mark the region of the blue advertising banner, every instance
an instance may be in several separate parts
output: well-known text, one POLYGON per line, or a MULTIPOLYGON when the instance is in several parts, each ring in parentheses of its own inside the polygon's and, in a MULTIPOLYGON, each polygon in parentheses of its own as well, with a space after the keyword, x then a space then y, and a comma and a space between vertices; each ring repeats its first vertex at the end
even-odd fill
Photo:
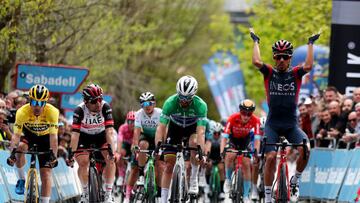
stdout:
POLYGON ((59 191, 60 199, 64 200, 77 196, 79 196, 81 192, 77 186, 75 180, 76 178, 74 174, 71 170, 66 164, 63 158, 59 158, 58 161, 58 165, 57 167, 53 169, 53 177, 55 184, 57 188, 61 188, 59 191))
POLYGON ((317 149, 316 153, 311 154, 311 156, 314 156, 315 165, 314 172, 314 181, 312 187, 312 194, 311 192, 312 197, 316 198, 317 199, 327 199, 327 195, 329 195, 329 191, 331 187, 327 182, 332 164, 332 160, 334 151, 325 149, 324 150, 320 149, 317 149))
POLYGON ((76 92, 79 87, 89 74, 89 69, 82 67, 75 67, 60 65, 34 64, 18 63, 16 66, 16 88, 19 89, 27 90, 35 84, 42 84, 46 86, 51 92, 62 93, 72 93, 76 92))
POLYGON ((219 106, 218 101, 216 104, 222 118, 226 118, 232 114, 238 111, 238 106, 241 100, 242 100, 246 97, 244 80, 243 76, 238 60, 236 56, 229 52, 217 52, 209 59, 209 63, 203 66, 203 68, 211 90, 215 98, 215 101, 220 99, 215 97, 222 97, 223 105, 219 106), (213 93, 216 92, 216 96, 213 93))
POLYGON ((311 149, 310 153, 310 157, 307 166, 303 172, 300 180, 300 186, 299 188, 300 192, 300 197, 301 199, 305 199, 311 197, 312 195, 312 183, 314 179, 314 175, 315 157, 317 156, 314 156, 315 150, 313 149, 311 149))
POLYGON ((357 192, 360 187, 360 148, 358 148, 351 151, 352 155, 351 161, 348 168, 339 196, 338 200, 341 202, 353 202, 356 196, 357 192))
MULTIPOLYGON (((310 95, 315 95, 313 96, 319 95, 319 91, 325 89, 328 83, 329 63, 329 47, 314 45, 314 63, 312 71, 308 74, 303 77, 302 84, 299 97, 302 98, 306 97, 310 95)), ((303 64, 305 60, 307 52, 307 45, 303 45, 295 49, 291 62, 291 66, 295 66, 303 64)))
MULTIPOLYGON (((82 92, 78 92, 74 94, 62 94, 61 99, 61 108, 68 109, 75 109, 77 105, 78 105, 83 102, 82 92)), ((112 100, 112 97, 109 95, 103 95, 103 99, 108 103, 111 104, 112 100)))
POLYGON ((0 191, 3 191, 0 194, 0 202, 8 202, 10 201, 9 192, 7 189, 5 182, 3 178, 4 176, 5 178, 4 171, 2 169, 1 165, 0 167, 0 191))

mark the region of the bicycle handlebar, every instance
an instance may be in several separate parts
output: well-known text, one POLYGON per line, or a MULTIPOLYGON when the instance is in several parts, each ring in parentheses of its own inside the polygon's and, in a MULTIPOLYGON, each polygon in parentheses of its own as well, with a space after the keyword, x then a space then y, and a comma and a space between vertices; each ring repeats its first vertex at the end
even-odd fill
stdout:
POLYGON ((297 147, 301 147, 305 150, 303 150, 303 155, 304 153, 303 159, 306 160, 307 154, 307 140, 305 139, 302 140, 304 141, 300 144, 288 143, 284 140, 281 141, 283 142, 275 143, 268 143, 266 142, 267 138, 268 137, 264 136, 261 148, 262 152, 261 156, 262 160, 264 158, 265 148, 267 146, 273 146, 280 147, 280 150, 285 150, 286 147, 290 147, 294 148, 297 147))
POLYGON ((76 153, 87 152, 91 153, 95 152, 108 151, 110 158, 113 158, 114 156, 113 152, 112 151, 111 144, 107 144, 107 147, 97 148, 93 148, 93 147, 86 149, 77 149, 76 151, 72 151, 71 148, 68 149, 69 153, 69 155, 72 155, 76 153))

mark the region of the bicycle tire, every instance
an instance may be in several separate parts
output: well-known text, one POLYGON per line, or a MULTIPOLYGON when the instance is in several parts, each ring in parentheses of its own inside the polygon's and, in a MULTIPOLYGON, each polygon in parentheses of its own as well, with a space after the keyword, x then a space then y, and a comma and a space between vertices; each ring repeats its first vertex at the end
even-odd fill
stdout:
POLYGON ((29 182, 27 188, 28 192, 27 190, 26 200, 25 203, 38 203, 38 200, 39 194, 35 194, 37 191, 38 193, 36 181, 35 178, 36 178, 35 171, 31 170, 29 172, 29 182))
POLYGON ((170 197, 169 201, 172 203, 179 203, 180 201, 180 194, 179 187, 180 179, 179 174, 181 173, 179 164, 178 166, 177 164, 173 173, 171 184, 170 190, 171 189, 170 197))
POLYGON ((215 166, 212 171, 210 181, 210 185, 212 193, 211 194, 211 202, 214 203, 218 203, 219 201, 218 197, 220 192, 220 177, 219 173, 218 168, 219 167, 215 166))
POLYGON ((287 186, 286 171, 286 166, 284 163, 281 168, 279 180, 277 190, 277 201, 275 202, 283 203, 287 203, 288 201, 288 190, 287 186))
POLYGON ((146 185, 145 189, 146 197, 146 202, 149 203, 155 203, 157 192, 157 188, 155 178, 155 170, 153 164, 151 167, 150 165, 146 174, 146 185))
POLYGON ((95 168, 93 167, 89 167, 89 203, 96 203, 101 202, 100 193, 101 187, 99 183, 98 174, 95 168))
POLYGON ((243 185, 244 179, 243 181, 243 176, 241 168, 239 168, 236 175, 236 178, 237 182, 236 180, 235 191, 236 192, 235 201, 237 203, 242 203, 243 201, 243 196, 244 192, 243 185))

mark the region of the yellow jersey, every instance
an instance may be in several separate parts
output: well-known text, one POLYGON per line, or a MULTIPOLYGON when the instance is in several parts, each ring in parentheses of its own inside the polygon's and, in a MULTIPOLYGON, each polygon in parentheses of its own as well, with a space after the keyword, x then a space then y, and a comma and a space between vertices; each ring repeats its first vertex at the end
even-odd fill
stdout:
POLYGON ((23 106, 17 110, 16 114, 16 118, 14 126, 14 134, 20 134, 24 133, 25 136, 30 133, 37 136, 41 136, 51 134, 57 134, 58 128, 59 110, 52 105, 47 103, 44 107, 43 111, 40 116, 35 116, 32 111, 30 104, 28 103, 23 106))

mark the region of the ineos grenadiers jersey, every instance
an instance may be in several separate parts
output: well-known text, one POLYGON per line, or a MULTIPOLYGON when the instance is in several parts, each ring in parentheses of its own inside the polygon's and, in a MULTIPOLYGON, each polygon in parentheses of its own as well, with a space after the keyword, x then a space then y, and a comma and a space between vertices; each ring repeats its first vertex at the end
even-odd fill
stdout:
POLYGON ((157 126, 160 120, 160 116, 162 111, 160 108, 154 108, 153 112, 151 116, 148 116, 143 109, 138 110, 135 115, 135 128, 141 128, 142 130, 142 134, 143 134, 152 138, 156 137, 155 136, 157 126))
POLYGON ((187 108, 183 108, 180 106, 177 94, 176 94, 169 97, 165 102, 163 106, 162 113, 160 117, 160 122, 166 125, 171 121, 173 123, 181 127, 185 128, 191 126, 195 124, 198 126, 206 126, 207 122, 206 120, 207 114, 207 105, 199 96, 194 96, 193 100, 187 108))
POLYGON ((101 106, 101 111, 96 113, 92 112, 91 113, 87 107, 86 107, 85 103, 82 103, 74 110, 73 123, 72 127, 74 132, 79 132, 82 134, 92 135, 96 135, 104 133, 106 128, 113 127, 114 123, 112 115, 112 110, 108 103, 104 101, 102 101, 101 106))
POLYGON ((299 91, 301 86, 302 78, 307 72, 302 67, 298 66, 291 68, 285 72, 280 72, 278 71, 270 65, 265 64, 258 70, 263 74, 264 78, 264 82, 266 91, 267 100, 269 108, 269 113, 267 119, 267 124, 278 127, 283 127, 287 128, 297 125, 296 114, 299 91))

